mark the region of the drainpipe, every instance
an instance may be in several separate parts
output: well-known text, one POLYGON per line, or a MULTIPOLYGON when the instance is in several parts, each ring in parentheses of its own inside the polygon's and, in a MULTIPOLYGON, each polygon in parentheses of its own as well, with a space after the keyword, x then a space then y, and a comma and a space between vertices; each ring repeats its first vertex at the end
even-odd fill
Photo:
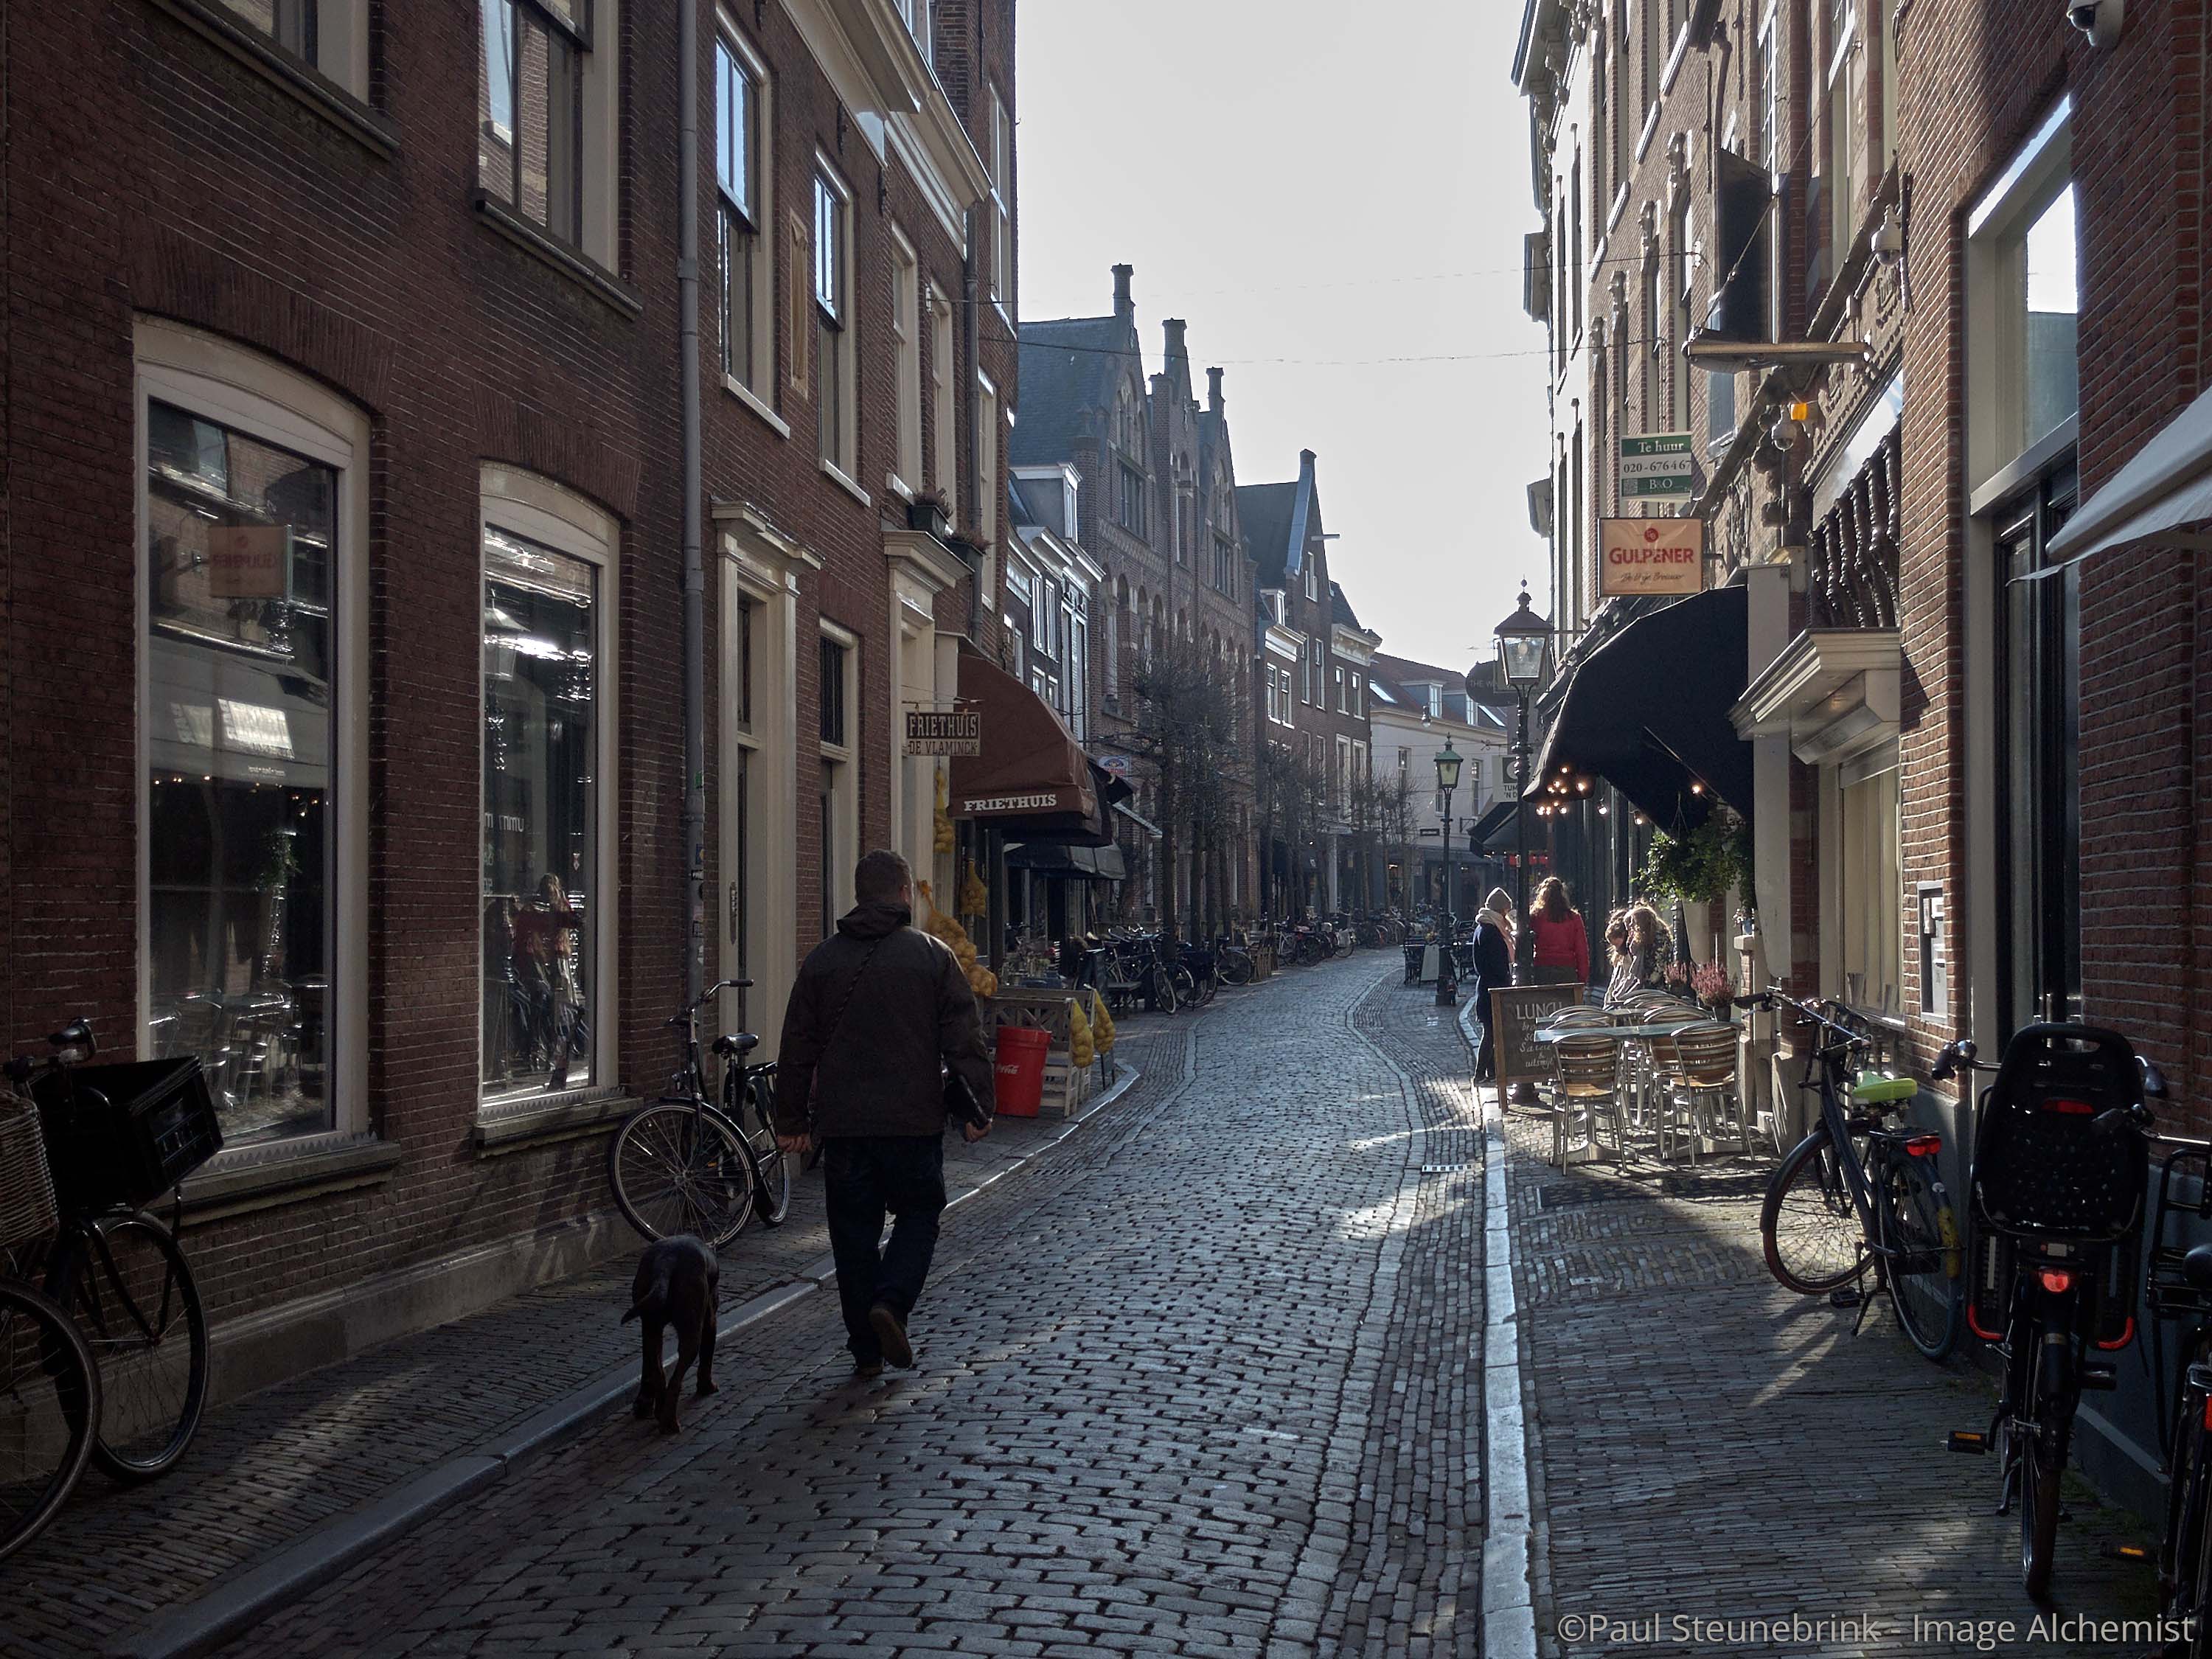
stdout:
POLYGON ((705 789, 702 506, 703 502, 699 306, 699 8, 689 3, 678 8, 679 162, 678 355, 680 369, 682 468, 682 611, 684 782, 683 829, 689 933, 685 950, 685 1000, 695 1000, 703 989, 705 789))
MULTIPOLYGON (((965 481, 974 524, 980 529, 984 516, 981 498, 981 434, 977 416, 977 380, 980 374, 980 283, 976 257, 978 228, 976 209, 971 205, 964 215, 966 252, 963 261, 964 340, 969 374, 965 386, 957 389, 956 396, 964 393, 963 421, 970 438, 965 481)), ((982 607, 982 563, 981 558, 971 574, 969 635, 980 650, 982 607)), ((971 535, 970 540, 981 549, 982 544, 971 535)))

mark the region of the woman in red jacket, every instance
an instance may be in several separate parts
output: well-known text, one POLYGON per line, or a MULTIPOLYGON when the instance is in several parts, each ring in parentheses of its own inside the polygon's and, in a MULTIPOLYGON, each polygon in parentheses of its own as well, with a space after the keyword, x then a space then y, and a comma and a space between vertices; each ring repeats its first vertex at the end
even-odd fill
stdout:
POLYGON ((1540 883, 1532 910, 1534 965, 1537 969, 1571 970, 1572 984, 1587 985, 1589 981, 1589 941, 1584 921, 1569 902, 1565 884, 1554 876, 1540 883))

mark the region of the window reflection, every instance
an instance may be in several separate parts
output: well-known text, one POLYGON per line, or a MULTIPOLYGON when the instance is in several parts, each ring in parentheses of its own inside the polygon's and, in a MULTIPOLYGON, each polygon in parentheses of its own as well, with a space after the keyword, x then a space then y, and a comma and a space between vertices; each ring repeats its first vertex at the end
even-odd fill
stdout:
POLYGON ((331 581, 335 544, 336 471, 156 401, 149 404, 148 537, 149 652, 145 720, 149 759, 148 934, 152 1050, 159 1056, 198 1054, 206 1069, 229 1145, 317 1133, 331 1127, 326 1043, 332 694, 331 581))
POLYGON ((596 698, 596 571, 590 564, 489 526, 485 532, 483 921, 483 1080, 487 1090, 581 1087, 592 1080, 592 1000, 598 878, 594 787, 596 698))

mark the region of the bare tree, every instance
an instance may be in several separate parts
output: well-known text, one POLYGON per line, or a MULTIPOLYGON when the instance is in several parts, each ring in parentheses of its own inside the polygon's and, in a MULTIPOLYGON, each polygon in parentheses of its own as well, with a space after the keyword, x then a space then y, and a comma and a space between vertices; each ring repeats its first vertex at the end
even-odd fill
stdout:
POLYGON ((1237 831, 1237 805, 1249 781, 1250 762, 1242 740, 1239 698, 1230 665, 1195 641, 1170 633, 1156 642, 1131 679, 1136 705, 1130 747, 1146 762, 1154 783, 1159 819, 1163 921, 1189 937, 1212 937, 1224 927, 1224 900, 1226 860, 1237 831))
POLYGON ((1291 867, 1288 881, 1273 879, 1268 907, 1279 916, 1296 917, 1312 903, 1315 860, 1322 827, 1330 817, 1331 793, 1328 775, 1292 747, 1271 741, 1260 746, 1258 789, 1263 826, 1262 846, 1279 840, 1285 846, 1291 867))

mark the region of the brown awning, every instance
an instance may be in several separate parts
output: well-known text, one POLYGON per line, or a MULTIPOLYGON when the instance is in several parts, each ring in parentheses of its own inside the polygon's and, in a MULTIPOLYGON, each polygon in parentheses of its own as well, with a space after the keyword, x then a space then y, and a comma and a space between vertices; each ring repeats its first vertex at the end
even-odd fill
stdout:
POLYGON ((967 709, 981 716, 981 755, 955 757, 951 765, 947 811, 1004 831, 1011 839, 1102 845, 1112 840, 1104 825, 1091 760, 1055 713, 1026 686, 973 650, 964 647, 959 658, 957 696, 967 709))

